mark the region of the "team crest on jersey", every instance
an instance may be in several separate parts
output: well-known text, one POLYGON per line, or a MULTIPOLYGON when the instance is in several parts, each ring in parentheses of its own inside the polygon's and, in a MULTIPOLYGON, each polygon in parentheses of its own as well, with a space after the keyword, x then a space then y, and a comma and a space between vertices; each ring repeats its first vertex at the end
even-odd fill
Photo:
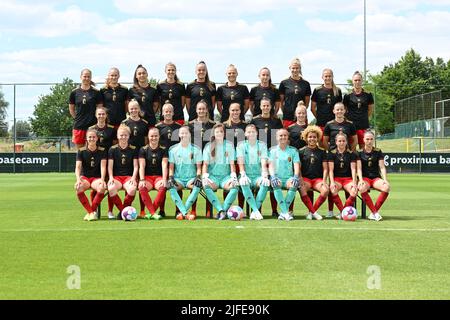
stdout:
POLYGON ((85 105, 87 101, 86 96, 87 95, 83 95, 82 104, 85 105))
POLYGON ((200 88, 200 93, 199 93, 202 98, 204 95, 204 89, 202 88, 200 88))
POLYGON ((173 95, 172 89, 170 89, 169 92, 169 99, 172 99, 173 95))
POLYGON ((231 96, 230 97, 232 101, 235 99, 235 92, 233 91, 231 91, 231 96))

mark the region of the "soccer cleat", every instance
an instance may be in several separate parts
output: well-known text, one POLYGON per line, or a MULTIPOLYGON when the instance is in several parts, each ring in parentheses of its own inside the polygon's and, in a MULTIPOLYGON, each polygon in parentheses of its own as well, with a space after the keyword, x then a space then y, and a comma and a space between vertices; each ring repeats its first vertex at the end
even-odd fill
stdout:
POLYGON ((276 212, 272 212, 272 217, 279 217, 279 213, 275 211, 276 212))
POLYGON ((321 220, 323 219, 321 215, 318 213, 316 212, 312 214, 312 217, 317 220, 321 220))
POLYGON ((139 218, 145 218, 146 217, 146 213, 145 210, 141 210, 143 211, 140 211, 139 218))
POLYGON ((93 215, 93 220, 98 220, 98 213, 97 212, 94 212, 90 214, 93 215))
POLYGON ((150 213, 146 213, 144 217, 144 219, 150 220, 151 218, 152 220, 152 215, 150 213))
POLYGON ((371 213, 368 218, 368 219, 376 221, 378 221, 382 220, 382 216, 377 212, 375 213, 371 213))
POLYGON ((186 220, 188 220, 192 221, 196 219, 196 215, 191 213, 192 214, 188 214, 186 217, 186 220))
POLYGON ((159 215, 164 218, 166 215, 164 211, 159 211, 159 215))
POLYGON ((309 212, 306 216, 306 220, 312 220, 313 218, 312 217, 312 213, 309 212))
POLYGON ((84 217, 83 220, 86 221, 91 221, 89 219, 90 215, 88 212, 84 217))
POLYGON ((326 214, 326 218, 333 218, 335 216, 333 211, 328 211, 327 216, 326 214))
POLYGON ((217 215, 218 216, 216 216, 218 220, 224 220, 226 217, 226 215, 224 211, 220 211, 217 215))
POLYGON ((183 220, 184 218, 183 214, 182 213, 178 213, 176 216, 176 219, 179 220, 183 220))
POLYGON ((156 212, 154 215, 150 215, 150 218, 154 220, 160 220, 162 218, 160 214, 156 214, 156 212))
POLYGON ((283 220, 288 221, 290 220, 289 215, 290 214, 284 213, 280 213, 278 216, 278 220, 283 220))
POLYGON ((254 211, 252 212, 251 213, 249 219, 252 220, 256 220, 256 215, 255 217, 256 212, 254 211))
POLYGON ((286 220, 289 221, 293 220, 294 219, 293 212, 291 211, 287 213, 286 216, 286 220))
POLYGON ((119 212, 117 216, 116 217, 117 220, 123 220, 121 213, 119 212))
POLYGON ((342 216, 340 212, 339 214, 335 215, 335 218, 339 220, 342 220, 342 216))
POLYGON ((264 219, 262 215, 259 211, 256 211, 255 214, 255 219, 258 220, 262 220, 264 219))
POLYGON ((111 212, 109 212, 107 213, 108 219, 112 220, 116 218, 114 214, 111 212))

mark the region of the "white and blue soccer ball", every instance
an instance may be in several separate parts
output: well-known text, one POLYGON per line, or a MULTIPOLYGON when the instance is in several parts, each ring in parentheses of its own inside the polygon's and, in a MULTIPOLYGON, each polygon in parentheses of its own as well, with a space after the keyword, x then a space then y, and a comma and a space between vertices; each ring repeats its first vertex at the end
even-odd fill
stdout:
POLYGON ((228 209, 227 214, 228 219, 233 220, 241 220, 244 216, 244 212, 242 208, 238 206, 234 205, 236 206, 232 206, 228 209))
POLYGON ((351 206, 346 206, 342 211, 341 216, 342 214, 342 219, 346 221, 355 221, 357 218, 357 209, 351 206))
POLYGON ((122 219, 125 221, 132 221, 136 220, 137 216, 137 212, 135 208, 131 206, 128 206, 124 208, 121 213, 122 219))

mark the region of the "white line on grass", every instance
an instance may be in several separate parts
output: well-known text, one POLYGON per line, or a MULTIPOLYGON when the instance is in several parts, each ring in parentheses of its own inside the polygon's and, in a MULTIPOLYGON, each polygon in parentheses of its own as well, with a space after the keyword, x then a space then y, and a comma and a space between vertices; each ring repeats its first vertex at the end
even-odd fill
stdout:
POLYGON ((398 232, 450 232, 450 228, 388 228, 350 227, 311 227, 289 226, 273 225, 275 226, 254 226, 246 225, 245 228, 242 226, 196 226, 192 225, 188 226, 184 225, 178 226, 159 226, 137 227, 129 226, 125 227, 121 226, 95 228, 57 228, 35 229, 8 229, 0 230, 0 232, 62 232, 91 231, 118 231, 141 230, 153 230, 176 229, 183 229, 187 230, 192 229, 236 229, 236 228, 248 230, 261 229, 282 229, 305 230, 317 230, 346 231, 375 231, 398 232))

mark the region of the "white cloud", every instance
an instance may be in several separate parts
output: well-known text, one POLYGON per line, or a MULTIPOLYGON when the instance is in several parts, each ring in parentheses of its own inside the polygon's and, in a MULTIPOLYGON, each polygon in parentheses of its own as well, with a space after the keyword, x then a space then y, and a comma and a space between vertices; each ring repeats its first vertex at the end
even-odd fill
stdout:
POLYGON ((277 10, 288 7, 294 7, 296 0, 260 0, 256 2, 253 0, 241 0, 238 4, 225 0, 174 0, 170 1, 150 0, 134 0, 130 6, 130 1, 126 0, 115 0, 114 4, 122 12, 134 15, 150 17, 192 17, 208 19, 212 17, 219 17, 223 19, 235 17, 239 17, 250 14, 255 14, 277 10))

